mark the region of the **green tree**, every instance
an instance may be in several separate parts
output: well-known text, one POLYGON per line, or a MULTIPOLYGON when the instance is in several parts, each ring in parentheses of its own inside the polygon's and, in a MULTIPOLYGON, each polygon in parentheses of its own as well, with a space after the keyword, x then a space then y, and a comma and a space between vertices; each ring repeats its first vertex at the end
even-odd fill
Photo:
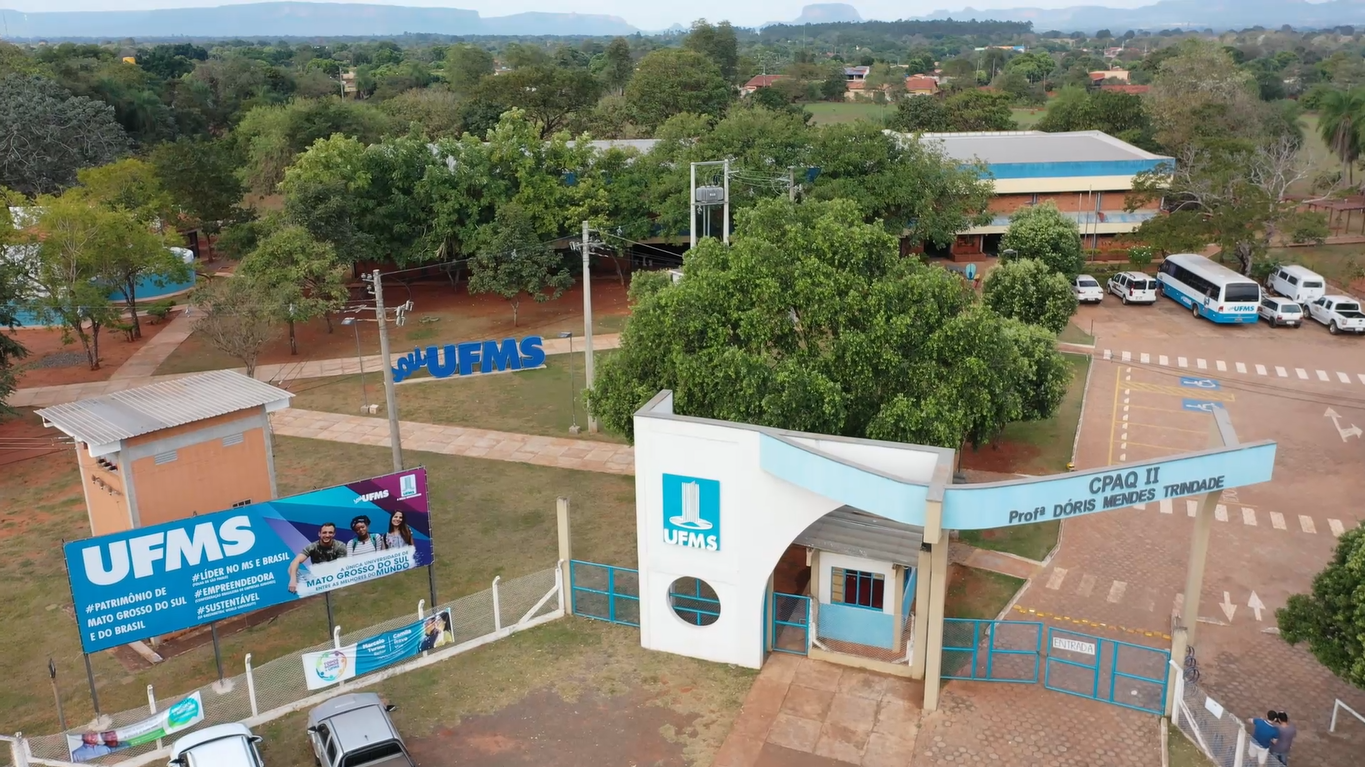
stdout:
POLYGON ((626 86, 634 73, 634 65, 629 43, 624 37, 616 37, 608 45, 603 55, 605 60, 601 73, 602 80, 610 93, 620 95, 624 93, 626 86))
POLYGON ((1262 135, 1267 106, 1260 100, 1254 76, 1235 66, 1226 52, 1212 43, 1191 39, 1176 45, 1176 53, 1162 61, 1145 98, 1148 111, 1156 131, 1156 138, 1168 152, 1177 153, 1203 139, 1236 138, 1252 138, 1262 135))
POLYGON ((346 285, 347 270, 330 244, 316 240, 306 228, 296 225, 285 225, 264 237, 253 252, 242 261, 238 272, 257 281, 271 298, 271 304, 277 312, 277 318, 288 323, 291 354, 298 354, 295 324, 319 317, 326 317, 328 330, 332 332, 331 313, 344 307, 348 296, 346 285))
POLYGON ((1001 264, 990 271, 983 288, 983 300, 985 305, 1000 315, 1044 328, 1053 333, 1061 333, 1078 307, 1078 302, 1067 277, 1055 271, 1041 260, 1034 258, 1024 258, 1001 264))
POLYGON ((710 24, 704 19, 699 19, 693 23, 689 32, 683 39, 683 48, 696 52, 716 67, 726 82, 734 83, 737 72, 739 59, 736 32, 727 20, 715 25, 710 24))
POLYGON ((684 113, 706 114, 715 117, 722 115, 733 94, 733 90, 714 63, 695 51, 680 49, 660 49, 649 54, 642 59, 626 90, 626 97, 638 124, 650 129, 656 128, 673 115, 684 113))
POLYGON ((950 116, 944 100, 936 97, 927 98, 909 98, 901 100, 895 112, 888 120, 888 127, 893 130, 912 133, 927 132, 946 132, 951 130, 950 116))
MULTIPOLYGON (((26 287, 26 281, 17 261, 10 259, 0 259, 0 414, 16 412, 4 403, 17 386, 19 362, 28 356, 28 351, 13 333, 2 332, 6 330, 12 331, 20 325, 16 309, 29 301, 29 292, 26 287)), ((22 247, 22 237, 10 211, 11 206, 22 203, 22 196, 0 187, 0 253, 14 246, 22 247)))
POLYGON ((1285 607, 1276 611, 1277 623, 1283 639, 1291 644, 1306 643, 1317 660, 1334 673, 1355 686, 1365 688, 1365 527, 1358 527, 1343 534, 1337 543, 1332 560, 1313 580, 1311 593, 1290 595, 1285 607))
POLYGON ((1133 209, 1165 199, 1169 213, 1143 222, 1134 237, 1165 252, 1198 252, 1210 245, 1217 245, 1225 257, 1235 258, 1242 273, 1250 276, 1275 240, 1299 243, 1322 242, 1330 232, 1323 214, 1303 211, 1299 199, 1290 196, 1290 190, 1310 174, 1311 167, 1301 148, 1288 136, 1255 141, 1232 139, 1201 141, 1184 147, 1173 162, 1138 175, 1126 203, 1133 209))
POLYGON ((538 123, 541 138, 546 138, 564 127, 574 113, 590 109, 596 104, 599 93, 599 82, 585 69, 572 69, 546 65, 535 65, 521 68, 486 81, 480 90, 491 90, 487 97, 499 97, 509 107, 523 110, 526 116, 538 123))
POLYGON ((402 126, 411 127, 415 125, 420 132, 433 139, 458 137, 463 129, 459 111, 464 100, 450 90, 433 87, 407 91, 383 102, 380 106, 381 110, 392 117, 402 126))
POLYGON ((948 121, 952 131, 1002 131, 1015 130, 1019 127, 1014 120, 1011 108, 1013 97, 1008 94, 987 92, 976 90, 968 90, 948 97, 944 103, 948 113, 948 121))
POLYGON ((137 309, 136 287, 146 279, 162 287, 168 282, 179 282, 188 278, 191 269, 171 247, 179 244, 179 236, 171 224, 173 203, 153 166, 141 160, 129 158, 104 166, 82 170, 78 174, 80 185, 67 193, 122 216, 108 219, 102 224, 108 229, 101 233, 110 247, 102 262, 100 281, 116 290, 123 296, 133 337, 140 338, 142 334, 137 309))
POLYGON ((1010 224, 1000 243, 1001 252, 1013 251, 1013 258, 1038 260, 1068 280, 1079 274, 1084 265, 1079 228, 1076 221, 1062 215, 1054 203, 1049 202, 1034 206, 1021 208, 1010 216, 1010 224))
POLYGON ((1318 127, 1321 138, 1342 163, 1350 184, 1354 185, 1354 168, 1365 147, 1365 88, 1353 88, 1348 90, 1331 89, 1322 94, 1318 103, 1319 114, 1318 127))
POLYGON ((876 63, 871 66, 864 82, 864 89, 871 95, 874 100, 881 102, 901 100, 906 94, 904 71, 885 63, 876 63))
POLYGON ((112 286, 104 280, 109 270, 109 258, 139 235, 148 236, 146 228, 126 213, 106 209, 91 203, 78 194, 69 193, 60 197, 43 197, 38 200, 39 212, 30 244, 34 258, 25 264, 26 279, 30 284, 34 312, 43 323, 62 327, 64 344, 79 340, 91 371, 100 368, 99 344, 101 329, 118 322, 118 312, 108 297, 112 286))
POLYGON ((246 374, 253 377, 261 350, 279 334, 276 319, 280 313, 277 294, 274 287, 253 276, 240 274, 225 278, 211 278, 202 283, 191 293, 190 300, 198 314, 194 324, 194 331, 214 348, 242 362, 246 369, 246 374))
POLYGON ((515 326, 518 322, 520 301, 527 295, 538 303, 558 299, 574 282, 562 259, 548 246, 540 241, 533 216, 518 204, 510 203, 498 209, 496 220, 481 231, 481 244, 470 264, 469 293, 494 293, 506 299, 511 307, 515 326))
POLYGON ((1091 91, 1079 86, 1067 86, 1049 101, 1046 113, 1035 128, 1048 132, 1064 132, 1098 130, 1150 151, 1160 150, 1154 137, 1150 118, 1143 106, 1141 96, 1113 91, 1091 91))
POLYGON ((394 127, 392 119, 375 107, 365 103, 337 98, 325 98, 313 100, 297 100, 282 106, 257 107, 246 114, 234 132, 235 139, 242 150, 245 161, 240 171, 243 180, 251 190, 261 194, 272 194, 282 179, 285 171, 298 155, 318 140, 339 134, 355 138, 364 143, 375 143, 394 127))
POLYGON ((633 412, 661 389, 672 389, 678 413, 823 433, 957 447, 965 440, 984 445, 1009 422, 1031 415, 1044 418, 1057 388, 1048 359, 1057 355, 1049 334, 1000 317, 975 304, 957 277, 899 255, 895 238, 879 226, 863 222, 863 213, 849 200, 794 204, 770 198, 741 213, 730 247, 708 238, 686 255, 683 278, 677 286, 655 281, 632 293, 637 301, 620 350, 601 363, 588 405, 608 430, 631 436, 633 412))
POLYGON ((56 192, 74 184, 78 169, 107 163, 126 152, 129 144, 127 135, 115 119, 112 107, 92 99, 73 95, 55 83, 42 77, 11 74, 0 79, 0 184, 29 196, 56 192))
POLYGON ((222 140, 208 140, 200 138, 181 138, 176 141, 157 144, 148 155, 148 161, 155 168, 163 186, 190 227, 198 228, 211 235, 219 233, 224 227, 248 220, 252 215, 240 205, 245 189, 239 178, 232 153, 222 140))

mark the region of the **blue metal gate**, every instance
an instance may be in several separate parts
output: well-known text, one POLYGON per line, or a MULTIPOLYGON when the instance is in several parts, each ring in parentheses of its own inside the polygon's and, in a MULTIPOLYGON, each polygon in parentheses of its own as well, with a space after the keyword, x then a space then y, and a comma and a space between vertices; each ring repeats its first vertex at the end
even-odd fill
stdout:
POLYGON ((638 570, 575 560, 570 560, 570 592, 571 612, 581 617, 639 627, 639 583, 638 570))
POLYGON ((1006 621, 967 619, 944 619, 941 678, 969 680, 1024 683, 1038 682, 1043 626, 1038 622, 1006 621))
POLYGON ((770 629, 771 647, 772 651, 804 655, 808 653, 810 641, 810 600, 808 596, 787 594, 774 592, 768 609, 771 619, 770 629))
POLYGON ((1170 656, 1169 651, 1088 635, 1053 627, 1049 628, 1047 664, 1044 685, 1048 689, 1159 715, 1164 713, 1167 687, 1167 672, 1170 656))

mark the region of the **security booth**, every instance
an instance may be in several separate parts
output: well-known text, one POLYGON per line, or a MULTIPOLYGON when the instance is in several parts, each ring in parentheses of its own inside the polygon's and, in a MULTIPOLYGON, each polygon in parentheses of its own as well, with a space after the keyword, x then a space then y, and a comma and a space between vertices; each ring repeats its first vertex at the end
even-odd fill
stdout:
POLYGON ((1210 521, 1221 490, 1268 481, 1273 473, 1275 442, 1239 443, 1223 409, 1212 414, 1222 438, 1208 450, 1087 471, 982 484, 952 485, 955 451, 943 448, 797 432, 673 413, 673 394, 665 389, 634 415, 638 570, 638 590, 628 598, 637 608, 642 647, 757 669, 772 652, 797 652, 830 661, 924 680, 925 711, 935 711, 942 677, 964 678, 961 658, 1009 654, 1012 662, 1037 664, 1050 657, 1037 640, 1030 649, 999 642, 993 627, 966 647, 955 637, 944 646, 949 531, 995 529, 1140 506, 1158 500, 1202 496, 1192 541, 1186 613, 1196 616, 1210 521))

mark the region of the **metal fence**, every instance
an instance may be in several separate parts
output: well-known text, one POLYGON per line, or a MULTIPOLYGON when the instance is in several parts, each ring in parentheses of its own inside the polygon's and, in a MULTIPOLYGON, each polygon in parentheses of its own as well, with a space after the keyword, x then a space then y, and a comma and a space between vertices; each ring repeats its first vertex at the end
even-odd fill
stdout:
POLYGON ((946 679, 1026 683, 1038 682, 1043 627, 1039 622, 1005 621, 970 619, 944 619, 941 676, 946 679))
POLYGON ((771 645, 773 651, 803 655, 808 654, 810 643, 810 624, 811 600, 809 596, 786 594, 773 592, 770 608, 771 612, 771 645))
POLYGON ((1248 734, 1241 719, 1205 693, 1197 681, 1197 676, 1171 660, 1170 665, 1176 672, 1173 719, 1179 730, 1219 767, 1242 767, 1247 764, 1248 734))
MULTIPOLYGON (((214 683, 200 687, 205 719, 198 727, 248 720, 259 724, 299 708, 299 703, 344 692, 428 662, 425 657, 321 691, 308 691, 301 658, 303 654, 356 643, 375 635, 410 624, 419 618, 417 608, 411 613, 342 635, 338 626, 337 638, 332 642, 311 646, 253 668, 250 654, 246 655, 246 672, 226 680, 226 684, 214 683)), ((539 623, 563 615, 559 568, 553 568, 506 581, 495 579, 492 588, 442 604, 425 613, 450 609, 455 644, 428 655, 443 659, 539 623)), ((70 757, 64 732, 52 735, 26 737, 12 746, 25 749, 32 763, 66 763, 70 757)), ((92 763, 103 765, 124 765, 147 764, 155 760, 156 743, 122 750, 92 763)), ((113 729, 147 719, 153 706, 112 713, 100 729, 113 729)), ((196 691, 192 690, 161 696, 148 685, 148 695, 158 712, 196 691)), ((85 728, 67 731, 77 735, 85 728)))
POLYGON ((577 616, 637 627, 640 622, 639 573, 634 569, 576 560, 570 562, 570 611, 577 616))

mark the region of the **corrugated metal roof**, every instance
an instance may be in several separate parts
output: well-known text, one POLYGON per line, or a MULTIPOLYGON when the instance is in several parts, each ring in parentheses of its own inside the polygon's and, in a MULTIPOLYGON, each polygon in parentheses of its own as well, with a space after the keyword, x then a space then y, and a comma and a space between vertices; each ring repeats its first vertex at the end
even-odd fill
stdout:
POLYGON ((810 526, 795 539, 796 544, 834 553, 871 559, 912 567, 918 565, 919 549, 923 539, 923 528, 903 524, 864 513, 847 505, 831 512, 810 526))
POLYGON ((922 141, 938 143, 950 158, 965 162, 978 159, 990 165, 1022 163, 1068 163, 1170 159, 1146 151, 1099 131, 1085 131, 1054 133, 1034 131, 1012 131, 1004 132, 922 133, 922 141))
POLYGON ((92 445, 105 445, 145 434, 243 410, 288 400, 292 393, 233 371, 222 370, 188 376, 43 409, 36 411, 45 421, 76 439, 92 445))

